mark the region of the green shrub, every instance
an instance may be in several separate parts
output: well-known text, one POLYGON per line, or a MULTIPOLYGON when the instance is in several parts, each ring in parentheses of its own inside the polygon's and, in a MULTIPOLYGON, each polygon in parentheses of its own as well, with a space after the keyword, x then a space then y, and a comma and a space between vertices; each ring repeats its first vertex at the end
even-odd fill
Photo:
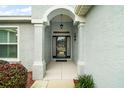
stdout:
POLYGON ((3 64, 5 65, 1 64, 0 65, 0 88, 25 88, 26 87, 27 79, 27 69, 23 66, 20 64, 3 64))
POLYGON ((9 62, 2 60, 0 60, 0 64, 9 64, 9 62))
POLYGON ((87 74, 79 76, 78 77, 78 81, 75 85, 76 88, 94 88, 95 86, 94 81, 92 75, 85 75, 87 74))

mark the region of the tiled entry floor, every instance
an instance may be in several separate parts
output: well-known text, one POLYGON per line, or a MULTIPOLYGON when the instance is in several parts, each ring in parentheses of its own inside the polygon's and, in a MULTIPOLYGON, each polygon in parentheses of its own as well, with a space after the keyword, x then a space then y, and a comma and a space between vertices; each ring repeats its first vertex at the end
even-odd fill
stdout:
POLYGON ((50 62, 47 66, 46 74, 44 78, 44 80, 72 80, 77 77, 77 72, 76 65, 72 62, 50 62))

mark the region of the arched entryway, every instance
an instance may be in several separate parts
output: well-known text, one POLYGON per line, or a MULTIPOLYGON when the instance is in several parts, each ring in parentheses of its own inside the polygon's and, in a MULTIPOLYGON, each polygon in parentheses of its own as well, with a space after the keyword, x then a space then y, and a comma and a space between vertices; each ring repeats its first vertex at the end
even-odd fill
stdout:
MULTIPOLYGON (((54 6, 56 7, 52 7, 45 12, 47 13, 44 14, 42 19, 38 20, 32 20, 33 23, 34 21, 34 54, 33 73, 33 78, 34 80, 41 79, 46 75, 46 68, 47 64, 57 61, 61 61, 61 62, 65 61, 67 61, 65 64, 69 62, 74 63, 74 62, 78 64, 77 60, 78 61, 80 62, 81 56, 79 56, 79 53, 81 53, 81 42, 80 44, 78 40, 81 40, 82 38, 81 34, 83 26, 82 22, 80 25, 77 21, 79 18, 79 20, 81 19, 74 14, 74 10, 72 7, 66 6, 54 6)), ((68 68, 68 70, 72 70, 74 68, 68 68)), ((80 67, 80 64, 79 65, 80 67)), ((82 70, 82 67, 81 68, 82 70)), ((80 72, 80 69, 79 70, 80 72)))
MULTIPOLYGON (((50 20, 50 27, 49 25, 51 36, 50 34, 51 41, 47 41, 52 43, 49 43, 51 47, 51 59, 47 64, 46 73, 44 79, 46 80, 57 79, 61 80, 66 79, 72 79, 76 77, 77 73, 76 66, 73 62, 73 57, 72 59, 73 51, 73 45, 74 39, 73 34, 74 32, 73 19, 67 15, 63 14, 58 14, 60 15, 57 15, 50 20)), ((48 35, 49 37, 49 33, 46 32, 48 35)), ((45 38, 48 39, 47 35, 45 38)), ((48 50, 47 48, 46 50, 48 50)), ((47 44, 46 45, 47 47, 47 44)))
POLYGON ((45 34, 45 41, 48 41, 45 44, 45 59, 47 63, 46 71, 44 79, 46 80, 57 79, 72 79, 76 77, 77 75, 77 70, 76 65, 73 60, 74 60, 73 55, 74 51, 74 46, 76 41, 76 37, 75 35, 77 31, 76 30, 77 26, 75 24, 74 26, 75 16, 71 9, 65 8, 59 8, 52 10, 49 14, 48 12, 46 19, 47 17, 48 26, 46 27, 45 34), (48 54, 49 53, 51 54, 48 54))
POLYGON ((73 8, 66 6, 57 6, 53 7, 47 10, 45 14, 44 15, 44 21, 45 19, 48 25, 46 28, 45 35, 45 39, 46 39, 48 43, 45 44, 46 48, 45 46, 46 49, 45 49, 47 53, 45 54, 51 56, 50 59, 47 57, 46 58, 47 62, 51 60, 52 61, 66 60, 64 61, 69 60, 73 60, 73 43, 76 37, 77 36, 74 36, 76 32, 75 29, 76 26, 74 24, 75 20, 75 16, 73 8), (49 52, 51 54, 46 54, 49 52), (47 46, 50 46, 48 50, 48 47, 47 46), (49 50, 50 48, 52 50, 49 50), (48 39, 49 38, 51 39, 48 39))

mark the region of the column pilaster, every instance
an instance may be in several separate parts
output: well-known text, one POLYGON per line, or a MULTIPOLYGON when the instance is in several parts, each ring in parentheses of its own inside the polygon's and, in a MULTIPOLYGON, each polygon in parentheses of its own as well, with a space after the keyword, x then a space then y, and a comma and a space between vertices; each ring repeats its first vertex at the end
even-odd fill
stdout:
POLYGON ((41 23, 39 24, 34 24, 34 56, 33 71, 33 79, 35 80, 39 80, 43 79, 44 73, 45 75, 46 65, 44 55, 44 40, 45 26, 45 25, 41 23))
POLYGON ((85 64, 84 59, 84 44, 83 46, 84 40, 84 27, 85 23, 84 22, 80 22, 78 26, 78 56, 77 67, 78 75, 80 75, 84 74, 84 68, 85 64))

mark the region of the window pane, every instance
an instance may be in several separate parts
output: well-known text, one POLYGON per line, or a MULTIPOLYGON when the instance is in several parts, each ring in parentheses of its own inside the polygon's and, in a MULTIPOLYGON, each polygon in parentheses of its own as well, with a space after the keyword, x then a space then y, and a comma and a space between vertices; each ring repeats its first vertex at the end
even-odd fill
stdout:
POLYGON ((16 32, 10 32, 9 36, 10 34, 9 39, 10 37, 9 42, 12 43, 16 43, 16 32))
MULTIPOLYGON (((15 43, 18 41, 16 39, 18 38, 16 36, 17 28, 0 28, 0 43, 15 43)), ((17 45, 0 45, 0 58, 17 58, 17 45)))
POLYGON ((11 58, 17 58, 17 45, 9 45, 8 48, 8 53, 9 53, 8 57, 11 58))
POLYGON ((0 28, 0 43, 7 43, 7 31, 1 30, 0 28))
POLYGON ((7 45, 0 45, 0 58, 6 58, 7 56, 7 45))

